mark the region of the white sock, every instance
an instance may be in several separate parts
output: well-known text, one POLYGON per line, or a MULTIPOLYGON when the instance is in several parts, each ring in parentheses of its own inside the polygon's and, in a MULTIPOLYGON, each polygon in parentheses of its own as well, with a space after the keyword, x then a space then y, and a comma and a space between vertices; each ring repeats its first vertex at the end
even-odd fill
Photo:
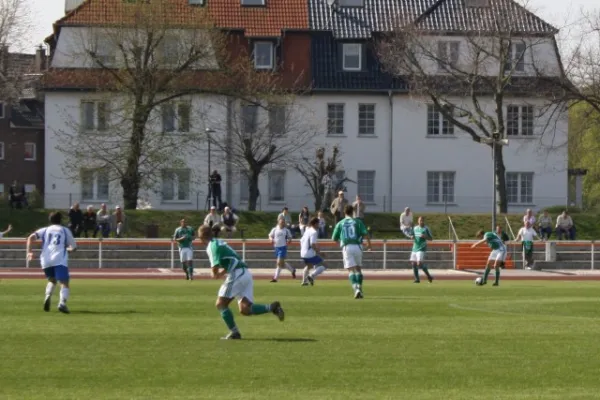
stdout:
POLYGON ((322 266, 317 266, 311 275, 312 278, 315 278, 321 274, 326 270, 326 267, 321 265, 322 266))
POLYGON ((286 262, 285 264, 285 268, 291 272, 293 272, 295 270, 290 264, 286 262))
POLYGON ((281 272, 281 268, 280 267, 276 267, 274 278, 274 280, 278 280, 279 277, 281 272))
POLYGON ((65 305, 65 304, 69 297, 69 288, 61 288, 60 293, 60 301, 59 305, 65 305))
POLYGON ((54 291, 56 285, 54 283, 50 282, 48 282, 46 288, 45 294, 46 298, 51 297, 54 291))
POLYGON ((305 267, 303 271, 303 282, 307 282, 307 278, 309 274, 309 268, 307 267, 305 267))

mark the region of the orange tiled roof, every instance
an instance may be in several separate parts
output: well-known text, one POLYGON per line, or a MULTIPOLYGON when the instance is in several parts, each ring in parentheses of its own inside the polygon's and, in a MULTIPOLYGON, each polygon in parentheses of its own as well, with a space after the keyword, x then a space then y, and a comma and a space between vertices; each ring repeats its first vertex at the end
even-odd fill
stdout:
MULTIPOLYGON (((221 28, 241 29, 245 31, 246 36, 262 37, 269 37, 280 36, 282 30, 303 30, 309 28, 308 13, 308 2, 304 0, 266 0, 267 7, 242 7, 239 0, 205 0, 207 5, 203 7, 189 6, 189 0, 165 0, 165 17, 174 25, 188 25, 204 23, 208 20, 221 28)), ((86 0, 83 4, 56 22, 57 26, 70 24, 87 25, 99 25, 133 23, 135 16, 134 10, 140 5, 131 4, 121 0, 86 0)))

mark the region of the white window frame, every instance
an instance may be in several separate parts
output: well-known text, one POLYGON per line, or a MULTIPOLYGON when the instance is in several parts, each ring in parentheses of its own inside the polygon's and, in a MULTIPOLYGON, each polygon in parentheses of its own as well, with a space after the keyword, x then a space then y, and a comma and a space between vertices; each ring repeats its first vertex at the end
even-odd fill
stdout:
POLYGON ((507 105, 506 118, 506 135, 512 138, 521 137, 529 138, 534 136, 535 120, 535 109, 533 105, 513 104, 507 105), (517 109, 516 118, 514 118, 514 109, 517 109), (516 127, 513 125, 516 121, 516 127), (514 131, 516 128, 516 134, 514 131))
POLYGON ((274 62, 275 54, 274 43, 270 41, 257 41, 253 43, 253 58, 255 69, 262 70, 272 70, 274 67, 274 62), (269 62, 268 64, 259 64, 258 50, 262 46, 268 46, 269 62))
POLYGON ((439 41, 438 43, 437 56, 438 60, 437 61, 438 71, 447 71, 449 66, 454 67, 458 64, 460 56, 460 41, 449 41, 439 41))
POLYGON ((376 104, 372 103, 358 103, 358 136, 376 136, 376 104))
POLYGON ((344 127, 345 117, 345 103, 327 103, 327 136, 343 136, 345 133, 344 127))
POLYGON ((24 145, 24 160, 27 161, 36 161, 37 159, 37 147, 36 143, 32 142, 25 142, 24 145), (32 150, 32 155, 31 157, 27 157, 27 152, 26 150, 28 145, 31 146, 32 150))
POLYGON ((426 194, 426 200, 427 204, 454 204, 456 195, 455 193, 456 185, 456 171, 427 171, 426 194), (452 187, 451 193, 444 193, 444 186, 449 177, 451 177, 452 187), (429 184, 433 181, 433 185, 429 184), (430 191, 431 188, 434 191, 430 191))
POLYGON ((162 176, 161 199, 162 203, 191 203, 192 180, 191 177, 191 169, 185 168, 181 169, 167 169, 162 171, 162 176), (180 189, 180 183, 179 181, 181 173, 187 173, 188 177, 188 183, 187 198, 180 199, 179 197, 180 189), (165 198, 165 192, 164 188, 165 184, 165 180, 168 176, 173 180, 173 198, 165 198))
POLYGON ((370 204, 375 204, 375 191, 376 175, 376 171, 372 170, 358 170, 357 173, 357 193, 361 198, 363 202, 370 204), (368 188, 369 184, 361 181, 365 181, 367 180, 371 180, 370 184, 371 188, 371 193, 365 192, 365 186, 368 188), (369 176, 363 175, 361 178, 361 174, 373 174, 369 176))
POLYGON ((443 115, 441 111, 433 104, 427 104, 426 117, 426 137, 454 137, 455 133, 455 127, 453 123, 443 115))
POLYGON ((510 44, 509 53, 505 65, 505 72, 511 72, 516 74, 525 73, 526 71, 525 59, 527 51, 527 47, 525 43, 521 42, 515 42, 510 44), (522 46, 522 53, 519 58, 518 46, 522 46))
POLYGON ((162 131, 164 133, 169 133, 173 134, 182 133, 189 133, 191 130, 191 103, 186 101, 179 101, 177 102, 171 102, 162 104, 160 108, 162 131), (167 131, 165 121, 166 116, 165 113, 168 107, 173 108, 173 120, 172 122, 173 130, 167 131), (187 120, 184 124, 183 117, 185 116, 182 112, 182 107, 187 107, 187 120))
POLYGON ((363 43, 342 43, 342 66, 344 71, 362 71, 363 62, 362 58, 363 54, 363 43), (346 56, 353 57, 358 57, 358 67, 348 67, 346 64, 346 56), (350 52, 353 54, 348 54, 350 52))
POLYGON ((81 124, 81 130, 86 133, 92 133, 105 132, 109 130, 110 122, 110 105, 107 101, 90 99, 88 100, 82 100, 80 106, 81 124), (93 104, 92 128, 88 128, 85 119, 86 118, 85 107, 86 104, 93 104), (101 120, 101 111, 105 114, 104 117, 103 125, 100 124, 101 120), (101 104, 104 105, 102 110, 101 104))
POLYGON ((249 190, 249 180, 246 172, 244 171, 240 171, 239 186, 239 191, 240 189, 239 196, 240 204, 247 204, 249 200, 250 195, 249 190))
POLYGON ((4 119, 5 117, 5 103, 2 101, 0 101, 0 119, 4 119))
POLYGON ((111 67, 115 66, 116 62, 116 47, 110 40, 103 36, 98 35, 96 39, 94 50, 95 56, 92 60, 94 66, 100 66, 97 60, 100 60, 105 67, 111 67))
POLYGON ((240 0, 241 2, 240 4, 243 6, 264 6, 265 4, 265 0, 240 0))
POLYGON ((507 203, 510 205, 533 205, 534 187, 534 172, 517 172, 511 171, 506 173, 506 183, 507 203), (510 184, 513 180, 516 181, 516 199, 512 196, 510 184), (530 184, 527 193, 523 193, 525 180, 530 178, 530 184))
POLYGON ((285 202, 285 198, 286 192, 285 188, 286 184, 286 170, 270 170, 268 173, 268 200, 270 204, 283 203, 285 202), (273 193, 275 192, 273 183, 273 179, 278 177, 283 177, 282 180, 281 196, 278 196, 278 193, 273 193))
POLYGON ((87 169, 82 169, 80 173, 81 193, 82 201, 99 202, 108 201, 110 192, 110 183, 107 176, 106 172, 101 170, 87 169), (92 197, 90 198, 85 196, 85 192, 83 188, 85 183, 84 180, 84 174, 91 174, 92 190, 91 189, 92 197), (102 177, 106 179, 106 195, 104 196, 99 194, 99 190, 100 186, 99 177, 102 177))
POLYGON ((4 160, 5 158, 5 144, 4 142, 0 142, 0 160, 4 160))

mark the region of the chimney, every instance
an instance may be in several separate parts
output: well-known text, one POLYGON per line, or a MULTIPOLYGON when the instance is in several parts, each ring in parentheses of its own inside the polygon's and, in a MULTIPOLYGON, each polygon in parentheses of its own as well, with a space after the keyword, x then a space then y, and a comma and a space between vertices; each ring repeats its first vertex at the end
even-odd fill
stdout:
POLYGON ((46 70, 47 66, 46 64, 47 62, 46 50, 45 49, 41 44, 36 50, 35 57, 35 71, 36 73, 40 73, 46 70))

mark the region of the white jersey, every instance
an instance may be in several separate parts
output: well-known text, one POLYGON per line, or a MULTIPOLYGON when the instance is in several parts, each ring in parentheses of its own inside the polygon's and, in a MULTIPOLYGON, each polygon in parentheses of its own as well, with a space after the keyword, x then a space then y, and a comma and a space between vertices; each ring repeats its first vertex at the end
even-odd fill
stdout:
POLYGON ((289 229, 285 228, 281 228, 278 226, 273 228, 269 234, 269 238, 274 241, 274 247, 282 247, 287 246, 288 240, 292 239, 292 235, 289 229))
POLYGON ((305 231, 301 239, 301 243, 300 258, 313 258, 316 254, 312 246, 312 245, 317 243, 318 239, 318 231, 311 227, 308 227, 305 231))
POLYGON ((534 237, 538 237, 537 233, 536 232, 533 228, 528 228, 522 227, 519 231, 517 236, 521 236, 522 241, 533 241, 534 237))
POLYGON ((36 238, 42 241, 42 246, 40 258, 41 265, 43 269, 56 266, 68 266, 68 255, 67 248, 70 247, 75 248, 76 244, 74 239, 70 230, 60 225, 52 225, 35 231, 36 238))

